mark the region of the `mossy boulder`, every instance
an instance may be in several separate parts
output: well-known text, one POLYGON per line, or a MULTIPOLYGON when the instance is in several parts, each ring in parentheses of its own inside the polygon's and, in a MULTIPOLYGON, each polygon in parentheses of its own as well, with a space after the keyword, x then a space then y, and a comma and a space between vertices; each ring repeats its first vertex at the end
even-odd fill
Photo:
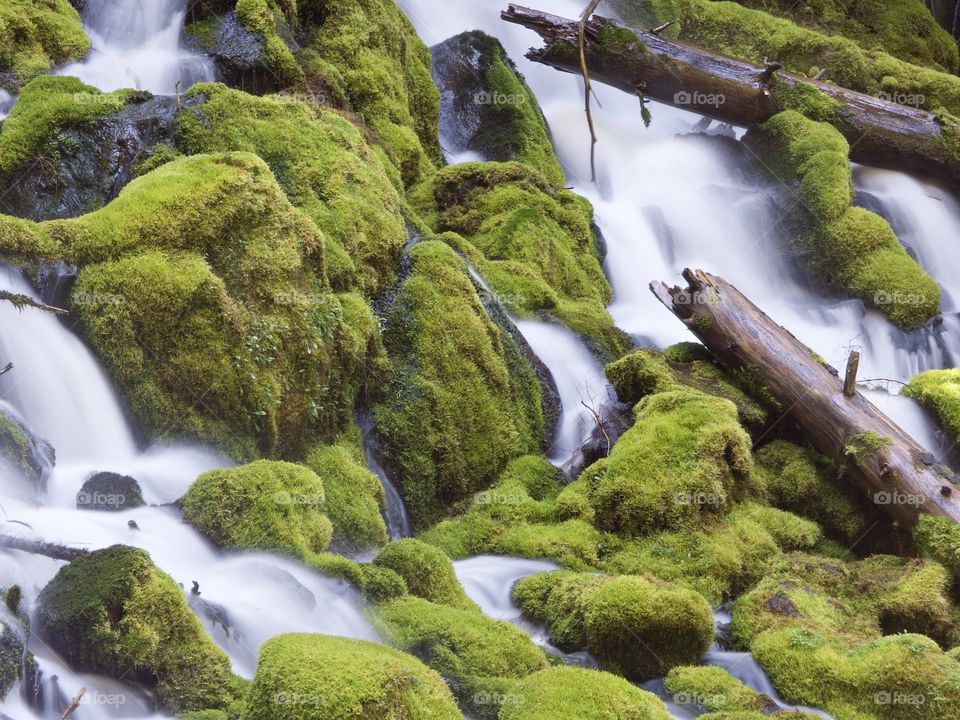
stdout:
POLYGON ((0 469, 8 476, 18 477, 40 487, 45 479, 45 473, 53 463, 53 449, 44 441, 32 435, 19 416, 0 403, 0 469))
POLYGON ((89 51, 90 44, 76 9, 68 0, 3 0, 0 4, 0 76, 9 72, 17 82, 25 82, 65 61, 79 59, 89 51))
POLYGON ((599 528, 628 535, 641 535, 653 531, 695 525, 704 518, 725 514, 732 502, 753 493, 751 439, 739 424, 735 405, 729 401, 684 388, 647 396, 635 407, 635 424, 618 441, 598 471, 585 470, 589 484, 589 498, 596 515, 595 522, 599 528))
POLYGON ((116 545, 81 557, 63 567, 39 595, 37 602, 37 631, 75 670, 100 673, 153 687, 161 704, 172 711, 224 708, 234 699, 235 683, 227 656, 208 637, 199 621, 187 606, 182 590, 166 575, 154 566, 146 552, 131 547, 116 545))
POLYGON ((81 487, 77 495, 77 508, 87 510, 120 511, 132 508, 143 506, 145 502, 138 482, 132 477, 111 472, 97 472, 88 477, 81 487))
POLYGON ((395 371, 385 393, 386 399, 373 411, 383 449, 384 465, 400 489, 415 525, 422 527, 439 518, 454 503, 491 484, 510 459, 537 450, 545 430, 537 378, 514 340, 490 320, 468 275, 466 265, 449 247, 437 241, 424 241, 411 248, 412 273, 403 284, 388 317, 384 340, 395 371))
POLYGON ((501 307, 524 316, 548 312, 586 338, 607 360, 618 357, 630 346, 624 334, 615 328, 605 308, 613 296, 600 264, 598 245, 592 226, 593 209, 587 200, 554 184, 529 166, 518 162, 486 163, 450 165, 410 192, 411 201, 427 223, 470 262, 491 287, 501 307))
POLYGON ((714 636, 713 612, 704 598, 696 592, 666 583, 651 577, 627 576, 605 576, 557 571, 521 579, 514 587, 513 597, 528 616, 546 624, 552 642, 564 650, 586 649, 605 668, 634 680, 641 680, 661 676, 676 665, 695 662, 709 647, 714 636))
POLYGON ((680 666, 672 669, 664 680, 665 689, 672 694, 676 703, 686 705, 696 705, 711 711, 761 711, 767 707, 767 703, 761 694, 734 677, 726 669, 709 666, 680 666))
POLYGON ((29 635, 29 619, 26 612, 26 608, 22 602, 22 591, 19 585, 14 585, 0 589, 3 604, 0 608, 0 702, 19 682, 30 682, 36 680, 36 662, 32 653, 27 650, 29 635))
POLYGON ((904 389, 904 393, 915 400, 934 415, 944 429, 954 441, 960 441, 960 369, 944 369, 942 370, 928 370, 913 377, 904 389))
POLYGON ((914 530, 914 537, 919 550, 926 556, 941 564, 950 572, 953 582, 953 590, 956 597, 960 598, 960 527, 948 518, 926 515, 921 515, 918 525, 914 530))
POLYGON ((268 164, 287 197, 315 223, 325 236, 327 275, 336 290, 356 289, 371 297, 394 287, 396 271, 407 235, 400 209, 402 202, 381 156, 370 146, 356 125, 334 111, 300 101, 294 96, 281 95, 257 97, 213 83, 194 85, 186 96, 198 102, 178 113, 175 145, 186 154, 232 151, 254 152, 268 164))
POLYGON ((322 482, 325 495, 324 512, 333 524, 333 542, 352 550, 383 546, 388 541, 388 531, 382 514, 385 504, 384 490, 378 478, 363 465, 361 452, 343 441, 330 446, 319 446, 310 452, 304 463, 315 472, 322 482))
POLYGON ((291 48, 297 46, 293 44, 285 13, 279 5, 271 0, 236 0, 235 15, 239 25, 246 31, 260 38, 260 54, 256 64, 263 66, 272 78, 270 85, 284 87, 300 85, 304 79, 304 72, 298 65, 291 48))
POLYGON ((456 576, 452 562, 446 554, 438 548, 413 538, 407 538, 390 544, 379 553, 373 562, 377 566, 390 569, 399 574, 405 581, 410 594, 436 603, 469 610, 478 610, 476 604, 468 598, 456 576))
POLYGON ((308 84, 318 82, 349 99, 350 106, 386 144, 392 159, 408 185, 431 174, 442 161, 438 132, 439 112, 439 93, 430 76, 431 61, 429 52, 400 8, 391 0, 362 0, 348 4, 326 0, 312 0, 297 5, 297 21, 305 39, 296 57, 306 76, 308 84))
POLYGON ((620 678, 605 672, 575 667, 553 667, 530 675, 515 685, 511 695, 517 700, 502 706, 499 720, 668 720, 670 716, 663 704, 655 695, 640 689, 620 678))
POLYGON ((678 388, 679 384, 665 358, 652 349, 638 349, 607 365, 605 369, 605 374, 622 402, 633 405, 648 395, 678 388))
POLYGON ((398 648, 414 654, 445 677, 461 701, 484 718, 495 718, 498 703, 490 703, 490 696, 503 698, 514 681, 548 666, 546 656, 522 630, 507 622, 494 620, 474 610, 467 610, 436 604, 420 598, 409 596, 378 605, 375 609, 375 624, 388 642, 398 648))
POLYGON ((309 468, 291 463, 265 460, 238 467, 210 471, 199 476, 180 501, 185 519, 219 546, 282 551, 301 557, 325 551, 331 539, 332 526, 324 511, 326 501, 323 484, 319 477, 309 468))
POLYGON ((243 720, 307 720, 321 717, 327 720, 460 720, 461 716, 448 688, 437 674, 409 655, 376 643, 321 635, 292 634, 275 636, 261 647, 258 665, 247 699, 243 720))
POLYGON ((441 94, 441 131, 447 151, 457 153, 468 151, 479 153, 485 160, 498 161, 516 160, 540 173, 555 186, 563 185, 564 173, 553 151, 546 123, 536 98, 497 39, 479 30, 474 30, 456 35, 431 48, 433 78, 441 94))
POLYGON ((798 249, 813 275, 829 287, 850 293, 882 312, 893 322, 907 330, 915 329, 939 312, 940 289, 902 246, 887 221, 866 209, 852 206, 852 182, 848 159, 849 147, 840 132, 826 123, 810 120, 793 109, 776 115, 765 123, 750 130, 744 140, 769 166, 779 182, 794 183, 802 205, 799 223, 805 228, 798 249))

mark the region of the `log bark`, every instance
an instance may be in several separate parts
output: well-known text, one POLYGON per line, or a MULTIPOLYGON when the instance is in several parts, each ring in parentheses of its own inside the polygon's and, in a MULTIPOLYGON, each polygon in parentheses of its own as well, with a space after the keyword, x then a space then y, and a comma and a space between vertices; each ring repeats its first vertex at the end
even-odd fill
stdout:
POLYGON ((848 478, 903 528, 914 525, 922 513, 943 515, 960 524, 960 487, 954 486, 952 472, 917 443, 859 392, 848 398, 843 391, 843 380, 811 351, 722 278, 690 269, 683 271, 688 287, 669 287, 661 282, 650 283, 651 291, 728 367, 742 371, 772 395, 783 409, 784 417, 792 419, 805 438, 817 449, 834 460, 848 478))
POLYGON ((18 550, 34 554, 43 555, 58 560, 71 561, 87 554, 88 550, 81 548, 74 548, 32 539, 0 534, 0 548, 18 550))
MULTIPOLYGON (((639 94, 731 124, 745 126, 764 122, 782 109, 775 98, 778 83, 811 85, 840 103, 841 109, 832 122, 850 142, 852 160, 871 166, 902 170, 930 177, 960 189, 960 151, 954 138, 960 135, 960 128, 949 128, 947 134, 933 113, 785 72, 766 63, 754 65, 664 37, 654 32, 630 28, 596 15, 586 23, 584 54, 591 79, 633 94, 639 94), (615 38, 625 29, 632 33, 637 42, 623 43, 615 38)), ((563 71, 580 74, 578 39, 579 21, 512 4, 500 14, 504 20, 530 28, 543 38, 546 46, 528 51, 527 58, 563 71)))

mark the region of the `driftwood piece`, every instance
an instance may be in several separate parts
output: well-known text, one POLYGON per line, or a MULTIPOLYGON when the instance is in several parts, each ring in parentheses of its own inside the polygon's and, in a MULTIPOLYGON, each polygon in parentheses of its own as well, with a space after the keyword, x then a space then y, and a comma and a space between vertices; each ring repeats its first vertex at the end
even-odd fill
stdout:
POLYGON ((59 560, 71 561, 81 556, 88 554, 88 550, 81 548, 73 548, 61 545, 28 538, 24 538, 0 533, 0 548, 18 550, 34 554, 42 555, 59 560))
MULTIPOLYGON (((632 94, 640 92, 653 99, 678 106, 729 124, 747 126, 763 122, 782 109, 776 98, 778 85, 785 84, 788 91, 798 85, 810 85, 841 104, 831 121, 850 142, 852 160, 866 165, 908 171, 940 180, 960 188, 960 140, 960 128, 950 127, 946 134, 940 120, 930 112, 789 73, 773 62, 756 65, 715 53, 648 31, 625 27, 609 19, 594 15, 585 25, 584 55, 590 78, 632 94), (634 34, 635 42, 622 41, 624 31, 634 34)), ((578 45, 579 21, 512 4, 500 14, 504 20, 530 28, 543 38, 546 46, 528 51, 527 58, 567 72, 582 74, 578 45)))
POLYGON ((720 277, 687 269, 683 274, 689 287, 669 287, 661 282, 650 283, 651 290, 726 366, 739 371, 771 395, 812 445, 845 469, 845 475, 901 526, 913 526, 921 513, 943 515, 960 524, 960 487, 953 486, 953 473, 927 452, 859 392, 848 398, 843 391, 843 382, 807 347, 770 318, 739 291, 720 277))

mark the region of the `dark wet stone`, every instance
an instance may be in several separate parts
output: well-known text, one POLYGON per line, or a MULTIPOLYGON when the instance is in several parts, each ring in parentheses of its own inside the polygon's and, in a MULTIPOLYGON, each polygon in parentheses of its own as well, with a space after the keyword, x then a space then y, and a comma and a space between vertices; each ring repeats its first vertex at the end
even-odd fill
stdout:
POLYGON ((139 484, 134 478, 111 472, 98 472, 86 480, 77 495, 77 509, 107 511, 115 512, 145 505, 139 484))

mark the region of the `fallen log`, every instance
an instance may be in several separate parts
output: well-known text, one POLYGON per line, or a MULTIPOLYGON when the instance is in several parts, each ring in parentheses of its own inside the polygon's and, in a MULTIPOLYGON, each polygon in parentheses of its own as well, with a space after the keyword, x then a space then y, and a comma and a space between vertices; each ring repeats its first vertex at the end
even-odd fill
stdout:
POLYGON ((839 469, 900 526, 911 527, 922 512, 945 516, 960 524, 960 488, 953 485, 954 475, 943 463, 926 451, 860 393, 846 397, 842 379, 783 327, 777 324, 734 287, 718 276, 687 269, 682 273, 689 286, 671 288, 659 281, 649 284, 655 296, 685 324, 727 367, 742 372, 778 402, 785 418, 791 419, 805 438, 819 451, 834 459, 839 469))
POLYGON ((88 550, 81 548, 73 548, 53 543, 10 535, 0 534, 0 548, 24 551, 33 554, 43 555, 52 559, 70 561, 87 554, 88 550))
MULTIPOLYGON (((908 171, 940 180, 956 188, 960 187, 960 127, 950 118, 939 118, 930 112, 786 72, 773 62, 754 65, 667 38, 655 32, 629 28, 604 17, 594 16, 585 25, 584 55, 591 79, 643 97, 648 97, 735 125, 746 126, 761 123, 785 108, 801 109, 799 96, 816 90, 829 97, 822 100, 838 103, 838 111, 828 112, 821 105, 815 119, 827 120, 842 132, 851 146, 851 160, 872 166, 908 171)), ((513 4, 500 14, 504 20, 532 29, 544 39, 545 46, 527 52, 527 58, 569 73, 582 74, 578 37, 580 22, 513 4)))

